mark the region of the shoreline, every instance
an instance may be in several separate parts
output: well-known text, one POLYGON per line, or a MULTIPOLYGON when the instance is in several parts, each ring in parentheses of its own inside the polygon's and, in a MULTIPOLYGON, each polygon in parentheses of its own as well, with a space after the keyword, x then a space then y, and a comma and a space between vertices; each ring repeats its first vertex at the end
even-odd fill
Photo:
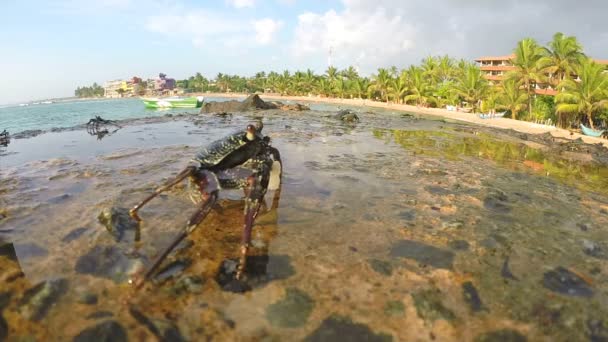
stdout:
MULTIPOLYGON (((581 138, 586 144, 597 144, 599 143, 608 148, 608 140, 600 138, 591 137, 564 129, 535 123, 507 118, 480 119, 476 114, 450 111, 439 108, 421 108, 416 106, 401 104, 388 103, 364 99, 347 99, 307 96, 285 96, 277 94, 258 94, 262 99, 277 100, 296 101, 365 107, 386 109, 418 114, 428 115, 495 128, 506 129, 512 129, 519 132, 531 134, 537 134, 550 133, 553 137, 575 140, 581 138)), ((252 94, 240 93, 196 93, 188 95, 197 96, 237 98, 245 97, 252 94)))

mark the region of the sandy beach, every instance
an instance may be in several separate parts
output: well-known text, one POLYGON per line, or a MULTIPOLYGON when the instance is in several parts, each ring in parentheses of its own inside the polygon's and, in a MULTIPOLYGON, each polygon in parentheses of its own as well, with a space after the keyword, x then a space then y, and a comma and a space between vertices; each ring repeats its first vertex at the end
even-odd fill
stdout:
MULTIPOLYGON (((348 99, 332 98, 313 96, 284 96, 277 94, 260 94, 260 97, 265 100, 289 101, 323 103, 339 105, 379 108, 434 116, 491 127, 505 129, 512 129, 519 132, 534 134, 550 133, 553 136, 573 140, 581 138, 584 142, 591 144, 601 144, 608 147, 608 141, 605 139, 586 136, 582 134, 551 126, 524 121, 505 118, 482 119, 476 114, 460 112, 450 111, 440 108, 424 108, 410 105, 381 102, 364 99, 348 99)), ((196 95, 211 97, 223 97, 240 98, 248 96, 250 94, 238 93, 201 93, 196 95)))

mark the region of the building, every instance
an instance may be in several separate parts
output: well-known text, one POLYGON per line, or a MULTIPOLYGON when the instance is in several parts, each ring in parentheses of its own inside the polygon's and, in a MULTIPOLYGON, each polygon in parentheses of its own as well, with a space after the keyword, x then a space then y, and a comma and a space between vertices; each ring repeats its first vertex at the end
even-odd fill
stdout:
MULTIPOLYGON (((493 85, 500 83, 508 72, 516 70, 511 61, 516 56, 513 54, 505 56, 493 56, 481 57, 475 60, 484 74, 486 79, 493 85)), ((535 84, 535 92, 540 95, 549 95, 553 96, 557 94, 557 92, 550 84, 535 84)), ((606 65, 608 73, 608 60, 599 60, 595 59, 595 63, 606 65)))
POLYGON ((108 98, 116 98, 121 97, 120 93, 117 89, 121 89, 122 86, 124 81, 122 80, 111 80, 113 81, 108 81, 104 83, 104 96, 108 98))

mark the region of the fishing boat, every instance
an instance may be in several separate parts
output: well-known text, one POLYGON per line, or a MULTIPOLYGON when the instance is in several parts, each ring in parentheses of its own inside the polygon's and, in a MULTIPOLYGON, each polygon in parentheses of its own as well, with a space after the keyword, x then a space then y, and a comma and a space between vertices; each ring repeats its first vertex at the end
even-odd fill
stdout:
POLYGON ((491 114, 490 113, 486 114, 479 114, 479 116, 481 119, 498 118, 503 117, 506 113, 506 111, 502 112, 491 114))
POLYGON ((587 127, 582 124, 580 124, 581 129, 584 135, 595 137, 601 137, 605 132, 605 130, 597 130, 590 128, 587 127))
POLYGON ((178 97, 156 98, 141 98, 147 108, 154 108, 152 109, 161 108, 200 108, 204 102, 204 98, 201 96, 197 97, 178 97))

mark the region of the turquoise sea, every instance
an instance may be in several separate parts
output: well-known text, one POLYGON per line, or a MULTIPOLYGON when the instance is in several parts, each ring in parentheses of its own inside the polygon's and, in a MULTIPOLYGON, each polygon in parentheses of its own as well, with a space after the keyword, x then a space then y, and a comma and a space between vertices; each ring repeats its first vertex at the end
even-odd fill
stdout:
MULTIPOLYGON (((97 115, 107 119, 115 120, 157 116, 162 116, 166 114, 187 113, 197 113, 200 109, 170 109, 164 110, 146 109, 140 99, 134 98, 128 99, 73 100, 48 104, 31 104, 27 106, 9 106, 0 108, 0 131, 6 129, 12 134, 28 130, 49 130, 53 128, 61 128, 70 127, 85 123, 97 115)), ((209 101, 220 101, 229 100, 229 98, 205 98, 209 101)))

